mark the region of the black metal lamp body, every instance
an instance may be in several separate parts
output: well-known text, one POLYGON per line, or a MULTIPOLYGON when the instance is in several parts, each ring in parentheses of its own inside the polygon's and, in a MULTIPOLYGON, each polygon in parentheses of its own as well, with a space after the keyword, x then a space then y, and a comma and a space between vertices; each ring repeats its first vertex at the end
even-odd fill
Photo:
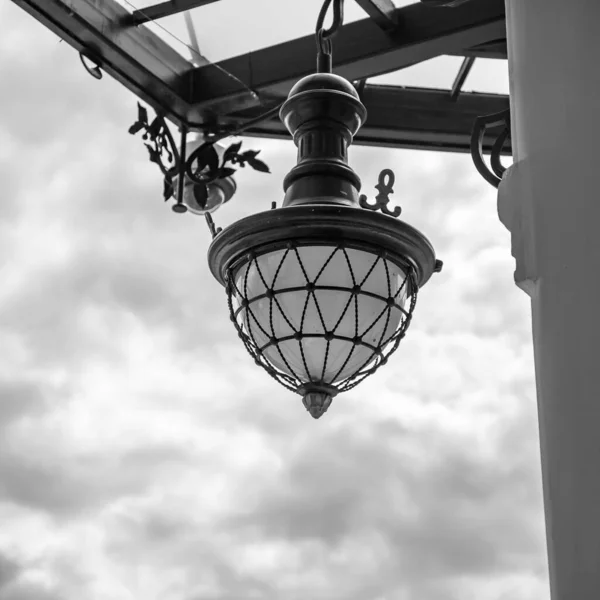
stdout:
POLYGON ((317 419, 325 412, 336 394, 351 388, 384 364, 403 338, 413 312, 418 290, 441 266, 429 241, 419 232, 399 219, 377 212, 359 197, 360 179, 348 164, 348 146, 366 118, 366 111, 352 85, 343 78, 326 72, 302 78, 293 88, 279 114, 298 146, 298 162, 284 179, 284 207, 262 212, 238 221, 217 235, 209 248, 209 262, 212 273, 227 290, 231 318, 247 349, 259 365, 286 387, 302 395, 307 410, 317 419))

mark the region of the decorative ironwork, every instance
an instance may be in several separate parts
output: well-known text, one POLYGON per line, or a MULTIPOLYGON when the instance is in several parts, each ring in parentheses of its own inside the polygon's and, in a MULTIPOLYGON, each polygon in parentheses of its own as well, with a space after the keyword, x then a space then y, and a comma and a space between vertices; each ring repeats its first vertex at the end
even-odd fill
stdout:
POLYGON ((128 130, 130 134, 134 135, 141 131, 144 132, 142 138, 149 154, 150 161, 156 163, 159 167, 165 178, 164 189, 164 200, 168 200, 174 193, 172 178, 177 173, 179 160, 179 152, 175 142, 163 116, 159 114, 149 123, 148 110, 138 102, 138 116, 137 120, 128 130))
POLYGON ((379 176, 378 183, 375 187, 379 192, 375 198, 374 204, 370 204, 366 195, 362 194, 359 197, 359 203, 362 208, 374 211, 380 210, 384 214, 393 217, 399 217, 402 209, 398 206, 391 210, 387 207, 390 200, 389 195, 394 192, 393 187, 395 180, 395 176, 392 170, 388 169, 383 169, 379 176))
POLYGON ((472 132, 470 150, 473 161, 477 170, 488 183, 497 188, 506 169, 501 162, 501 154, 504 146, 510 135, 510 110, 505 110, 500 112, 476 118, 472 132), (486 164, 483 155, 483 140, 487 129, 502 126, 504 127, 498 134, 491 150, 490 159, 491 170, 486 164))
POLYGON ((213 219, 211 214, 207 212, 204 216, 208 227, 213 239, 222 231, 222 228, 218 227, 219 228, 216 227, 213 219))
POLYGON ((319 13, 316 26, 316 33, 315 35, 317 47, 317 73, 332 73, 332 43, 331 39, 337 32, 342 27, 344 15, 344 0, 323 0, 324 2, 319 13), (324 19, 333 1, 333 13, 332 24, 329 29, 324 29, 324 19))
POLYGON ((214 146, 220 140, 231 135, 236 135, 240 130, 230 133, 215 135, 186 156, 187 131, 185 127, 182 128, 182 137, 179 150, 164 117, 160 113, 150 122, 147 109, 138 103, 138 119, 129 129, 129 133, 134 135, 143 130, 142 138, 148 150, 150 161, 158 165, 164 177, 163 195, 166 202, 175 195, 176 203, 173 208, 177 212, 186 212, 185 206, 182 202, 183 184, 178 186, 178 190, 174 189, 174 178, 178 176, 181 183, 186 176, 195 184, 194 191, 195 199, 201 207, 205 204, 209 195, 208 185, 218 180, 232 176, 237 170, 227 164, 243 167, 247 165, 260 172, 270 173, 269 167, 256 157, 260 151, 249 150, 240 153, 242 142, 232 143, 225 151, 221 160, 214 146))
POLYGON ((305 406, 314 418, 320 417, 327 409, 335 395, 353 388, 387 362, 392 353, 396 351, 410 323, 417 299, 418 286, 413 267, 407 262, 401 265, 391 261, 387 253, 372 254, 345 242, 307 247, 314 257, 316 250, 322 258, 322 265, 309 264, 302 258, 307 246, 291 241, 281 250, 249 254, 227 270, 226 289, 230 314, 239 336, 254 361, 285 387, 302 395, 305 406), (373 278, 384 283, 385 296, 374 291, 373 278), (358 252, 372 262, 359 269, 356 264, 358 252), (266 258, 270 273, 266 273, 260 257, 266 258), (323 364, 315 367, 315 355, 323 358, 323 364), (301 314, 292 314, 298 306, 301 314), (337 285, 327 284, 332 278, 337 285), (294 271, 300 280, 295 282, 294 271), (338 285, 343 280, 348 285, 338 285))
POLYGON ((196 184, 207 184, 220 179, 231 176, 235 173, 237 169, 226 166, 228 162, 243 168, 247 165, 260 172, 270 173, 269 167, 262 161, 256 158, 260 151, 250 150, 240 153, 242 142, 231 144, 224 153, 219 165, 219 156, 214 146, 216 139, 205 142, 191 153, 186 162, 186 175, 196 184))

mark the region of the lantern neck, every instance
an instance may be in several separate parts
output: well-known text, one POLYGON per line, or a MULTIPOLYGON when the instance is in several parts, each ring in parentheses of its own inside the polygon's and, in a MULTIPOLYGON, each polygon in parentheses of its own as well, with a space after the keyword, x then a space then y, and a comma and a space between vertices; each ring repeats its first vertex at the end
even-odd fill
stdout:
POLYGON ((298 150, 297 164, 284 179, 284 207, 308 204, 336 204, 358 206, 358 194, 361 185, 359 177, 348 164, 348 149, 356 133, 366 118, 366 110, 353 86, 346 80, 326 72, 306 77, 297 83, 291 91, 287 101, 281 108, 280 117, 292 135, 298 150))

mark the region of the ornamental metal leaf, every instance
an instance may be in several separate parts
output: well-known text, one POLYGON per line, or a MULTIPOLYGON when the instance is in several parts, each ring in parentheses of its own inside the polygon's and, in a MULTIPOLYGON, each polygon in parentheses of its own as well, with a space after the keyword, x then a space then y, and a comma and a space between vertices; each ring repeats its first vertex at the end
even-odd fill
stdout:
POLYGON ((138 104, 138 121, 143 122, 141 123, 147 124, 148 122, 148 116, 146 108, 139 103, 138 104))
POLYGON ((172 178, 164 176, 163 187, 163 196, 165 201, 167 201, 172 197, 174 193, 174 189, 173 185, 172 178))
POLYGON ((238 164, 243 168, 247 164, 255 170, 262 172, 270 173, 270 170, 267 164, 256 158, 260 151, 249 150, 242 153, 236 152, 231 154, 228 158, 233 164, 238 164))
POLYGON ((224 154, 224 161, 223 166, 227 161, 233 164, 237 164, 241 167, 248 165, 254 169, 261 172, 270 173, 270 170, 267 164, 256 158, 260 151, 250 150, 240 153, 242 142, 231 144, 224 154))
POLYGON ((199 175, 206 172, 206 179, 218 178, 219 164, 219 156, 213 144, 206 143, 201 145, 196 153, 193 161, 196 174, 199 175))
POLYGON ((129 128, 128 132, 133 135, 140 131, 144 126, 144 123, 138 120, 129 128))
POLYGON ((134 135, 143 130, 142 138, 148 150, 150 160, 158 165, 165 177, 172 177, 176 164, 177 151, 163 116, 157 115, 151 123, 149 123, 148 113, 145 107, 138 103, 138 116, 137 120, 128 130, 130 134, 134 135))
POLYGON ((242 142, 236 142, 232 144, 225 150, 220 165, 218 161, 218 155, 214 147, 217 140, 209 140, 200 146, 191 153, 186 162, 186 174, 196 183, 208 183, 234 175, 237 170, 230 165, 248 166, 260 172, 270 173, 269 165, 256 158, 260 151, 250 150, 240 153, 242 142))
POLYGON ((180 161, 180 153, 163 116, 159 114, 150 122, 147 109, 138 102, 138 111, 137 120, 129 127, 128 132, 134 136, 141 132, 143 141, 148 151, 150 161, 158 165, 164 177, 163 194, 165 201, 175 195, 173 180, 181 171, 198 186, 194 191, 200 206, 206 203, 208 191, 206 186, 211 182, 233 176, 237 170, 230 165, 248 166, 260 172, 271 173, 268 165, 256 157, 260 151, 249 150, 241 153, 242 142, 235 142, 226 149, 220 162, 218 152, 214 146, 223 136, 216 135, 191 152, 183 166, 180 161))
POLYGON ((240 141, 229 146, 225 152, 224 156, 227 158, 232 157, 238 153, 241 148, 242 144, 242 142, 240 141))
POLYGON ((206 184, 197 184, 192 187, 193 196, 201 210, 205 208, 208 200, 208 188, 206 184))
POLYGON ((255 158, 250 158, 249 160, 248 158, 248 163, 253 169, 258 171, 261 172, 265 172, 270 173, 270 171, 268 165, 262 161, 255 158))

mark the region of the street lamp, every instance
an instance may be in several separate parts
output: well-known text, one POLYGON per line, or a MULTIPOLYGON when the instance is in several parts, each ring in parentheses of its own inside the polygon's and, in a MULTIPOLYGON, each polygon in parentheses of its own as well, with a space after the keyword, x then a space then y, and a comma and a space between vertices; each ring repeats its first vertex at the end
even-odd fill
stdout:
MULTIPOLYGON (((331 72, 331 38, 341 25, 343 1, 335 0, 333 27, 323 30, 323 21, 331 0, 326 0, 317 23, 317 72, 300 80, 291 90, 286 101, 276 109, 298 148, 298 161, 283 181, 285 195, 281 208, 273 201, 271 209, 242 219, 223 230, 215 228, 210 213, 220 205, 209 206, 209 197, 236 171, 228 163, 269 171, 254 151, 240 152, 240 142, 218 152, 214 145, 227 134, 204 138, 204 142, 189 145, 184 127, 179 151, 170 166, 162 166, 165 177, 165 198, 176 196, 175 212, 191 211, 205 216, 214 238, 207 254, 211 272, 226 289, 230 316, 239 336, 256 363, 287 388, 301 395, 305 408, 317 419, 327 410, 336 394, 349 390, 386 363, 403 338, 411 320, 419 290, 442 265, 425 235, 399 219, 401 208, 388 209, 395 178, 391 169, 381 171, 374 204, 359 193, 362 182, 348 163, 348 147, 368 115, 352 83, 331 72)), ((150 124, 142 108, 131 133, 144 130, 151 159, 161 164, 162 151, 175 143, 160 116, 150 124)), ((252 123, 273 115, 273 109, 252 123)))
POLYGON ((214 276, 226 288, 231 319, 253 359, 284 386, 300 394, 307 409, 316 419, 326 411, 335 395, 352 388, 386 362, 404 336, 414 309, 418 290, 441 266, 429 241, 420 232, 397 218, 400 211, 386 208, 395 178, 390 170, 383 171, 378 186, 380 193, 374 206, 359 194, 360 179, 348 164, 347 152, 353 137, 366 118, 366 110, 350 82, 329 72, 307 76, 293 87, 279 114, 298 146, 298 163, 284 179, 284 206, 256 214, 234 223, 216 236, 209 249, 209 265, 214 276))

